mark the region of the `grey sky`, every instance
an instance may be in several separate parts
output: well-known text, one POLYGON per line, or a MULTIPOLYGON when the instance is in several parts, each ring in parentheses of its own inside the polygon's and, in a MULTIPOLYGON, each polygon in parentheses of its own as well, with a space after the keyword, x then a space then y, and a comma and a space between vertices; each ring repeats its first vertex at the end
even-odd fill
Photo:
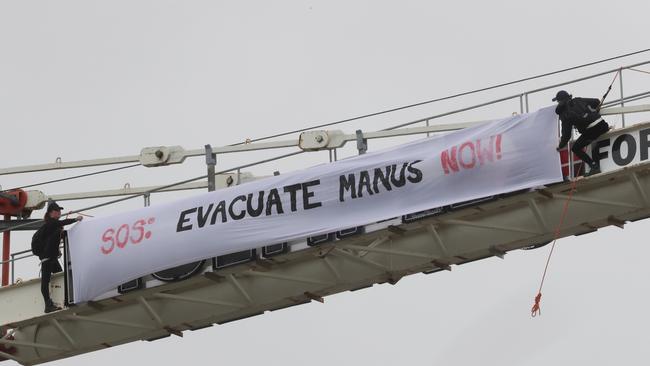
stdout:
MULTIPOLYGON (((648 47, 648 1, 452 1, 279 1, 275 2, 159 1, 4 1, 0 2, 0 121, 2 128, 1 167, 51 162, 136 154, 145 146, 172 145, 198 149, 207 143, 216 146, 389 108, 528 76, 648 47)), ((462 365, 643 364, 650 356, 648 328, 650 299, 647 295, 650 251, 646 238, 650 223, 638 222, 624 229, 606 228, 596 234, 561 240, 550 269, 542 303, 542 318, 531 320, 529 313, 548 249, 507 254, 505 261, 491 259, 456 268, 453 272, 406 277, 395 286, 383 285, 366 290, 327 297, 325 305, 314 303, 265 315, 151 343, 139 342, 56 362, 61 365, 210 362, 232 365, 353 365, 462 365)), ((41 188, 48 194, 82 191, 166 183, 204 174, 201 158, 177 167, 136 170, 41 188)), ((450 102, 437 104, 341 127, 345 132, 361 128, 369 131, 524 90, 519 87, 450 102)), ((295 169, 326 161, 321 153, 251 170, 258 175, 295 169)), ((70 175, 70 171, 0 177, 3 188, 70 175)), ((519 108, 513 104, 465 114, 450 121, 487 119, 506 116, 519 108)), ((568 75, 574 77, 650 58, 647 54, 568 75)), ((610 79, 604 79, 572 92, 601 96, 610 79)), ((221 168, 252 160, 265 154, 220 157, 221 168)), ((140 201, 96 211, 100 214, 141 206, 140 201)), ((648 90, 650 75, 631 82, 630 88, 648 90)), ((551 91, 532 100, 535 107, 550 104, 551 91)), ((16 237, 14 250, 27 248, 27 235, 16 237)), ((37 276, 37 270, 28 266, 18 273, 25 278, 37 276)), ((96 201, 67 202, 66 208, 83 207, 96 201)), ((153 197, 153 203, 182 195, 165 194, 153 197)), ((543 86, 559 78, 525 84, 531 88, 543 86)))

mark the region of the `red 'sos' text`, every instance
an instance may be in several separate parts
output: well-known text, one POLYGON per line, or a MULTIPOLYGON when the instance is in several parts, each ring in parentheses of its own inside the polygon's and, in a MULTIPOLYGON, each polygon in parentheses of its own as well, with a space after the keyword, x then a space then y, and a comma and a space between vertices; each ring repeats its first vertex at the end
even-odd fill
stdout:
POLYGON ((112 253, 116 247, 122 249, 128 244, 138 244, 145 240, 149 239, 152 235, 151 231, 146 230, 146 226, 155 223, 155 218, 151 217, 147 219, 141 219, 132 224, 123 224, 116 228, 108 228, 102 235, 101 239, 103 243, 100 248, 102 253, 105 255, 112 253))

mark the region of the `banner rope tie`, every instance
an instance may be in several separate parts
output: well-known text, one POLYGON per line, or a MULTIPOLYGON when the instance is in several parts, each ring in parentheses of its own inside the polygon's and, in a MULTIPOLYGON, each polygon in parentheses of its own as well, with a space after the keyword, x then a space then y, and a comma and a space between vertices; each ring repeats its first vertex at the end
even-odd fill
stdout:
MULTIPOLYGON (((94 216, 92 215, 81 212, 76 212, 77 215, 81 216, 94 218, 94 216)), ((66 220, 71 214, 72 216, 72 212, 68 213, 66 213, 65 216, 66 220)))

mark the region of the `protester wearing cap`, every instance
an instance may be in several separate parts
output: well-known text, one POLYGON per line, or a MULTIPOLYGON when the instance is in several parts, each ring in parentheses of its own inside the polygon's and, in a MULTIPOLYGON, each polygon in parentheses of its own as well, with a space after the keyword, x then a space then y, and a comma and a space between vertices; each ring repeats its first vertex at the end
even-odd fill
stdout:
POLYGON ((45 314, 62 308, 55 306, 50 296, 49 285, 53 273, 57 273, 63 271, 58 261, 61 254, 59 249, 63 227, 82 220, 81 215, 74 219, 70 219, 60 220, 62 207, 52 200, 48 205, 44 218, 45 223, 43 225, 41 237, 43 241, 43 249, 39 257, 41 261, 41 290, 45 304, 45 314))
POLYGON ((600 173, 600 168, 599 161, 595 161, 582 150, 609 130, 610 126, 604 121, 599 112, 600 110, 601 100, 592 98, 574 98, 566 91, 560 90, 552 100, 558 103, 555 111, 558 115, 561 121, 561 136, 558 148, 558 151, 565 147, 570 139, 572 127, 577 129, 580 135, 573 145, 571 149, 583 162, 589 165, 590 169, 586 176, 600 173))

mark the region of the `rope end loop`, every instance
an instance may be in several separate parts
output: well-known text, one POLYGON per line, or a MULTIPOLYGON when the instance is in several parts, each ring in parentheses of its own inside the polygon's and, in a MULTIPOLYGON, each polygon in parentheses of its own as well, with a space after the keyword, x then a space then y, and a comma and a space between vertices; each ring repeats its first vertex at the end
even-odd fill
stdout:
POLYGON ((537 315, 541 315, 541 310, 540 306, 541 298, 542 294, 539 291, 535 298, 535 302, 531 309, 531 315, 532 317, 536 317, 537 315))

